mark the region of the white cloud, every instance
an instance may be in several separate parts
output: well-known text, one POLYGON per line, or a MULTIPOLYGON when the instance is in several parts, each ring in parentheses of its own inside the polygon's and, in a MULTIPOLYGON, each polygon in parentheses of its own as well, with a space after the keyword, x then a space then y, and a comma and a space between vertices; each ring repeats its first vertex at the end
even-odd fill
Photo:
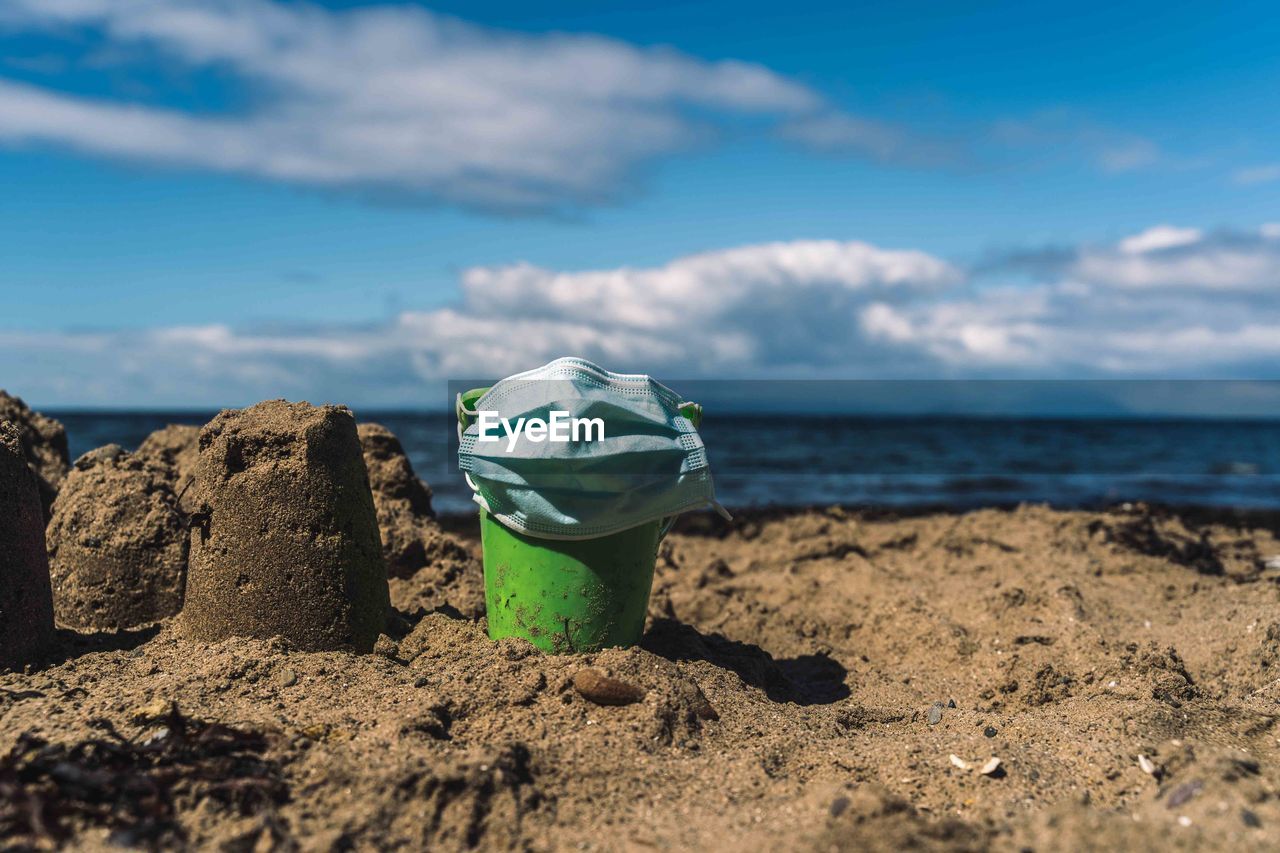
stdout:
POLYGON ((996 266, 969 273, 924 252, 881 248, 860 242, 799 241, 753 245, 683 257, 656 267, 558 272, 525 264, 472 268, 461 275, 461 301, 450 308, 405 312, 384 324, 254 330, 211 324, 113 332, 0 332, 0 373, 14 390, 42 403, 182 405, 241 403, 277 396, 384 406, 442 405, 442 379, 507 375, 569 353, 591 358, 612 369, 674 377, 759 377, 1116 376, 1276 378, 1280 357, 1280 242, 1260 230, 1191 234, 1161 226, 1144 232, 1145 242, 1054 251, 1031 282, 1016 286, 1001 282, 996 266))
POLYGON ((683 257, 660 267, 577 272, 555 272, 527 265, 475 268, 463 276, 464 293, 470 310, 527 316, 549 316, 660 332, 697 329, 726 316, 773 315, 781 321, 813 309, 816 323, 833 308, 841 309, 893 291, 934 288, 959 281, 960 273, 946 263, 921 252, 884 250, 862 242, 799 241, 756 245, 683 257))
POLYGON ((1083 248, 1065 273, 1081 280, 1119 288, 1142 289, 1176 289, 1274 292, 1280 284, 1280 247, 1266 238, 1262 229, 1257 234, 1222 234, 1211 237, 1196 229, 1160 225, 1124 239, 1115 246, 1083 248))
MULTIPOLYGON (((893 304, 957 285, 963 276, 955 267, 922 252, 885 250, 860 242, 798 241, 741 247, 679 258, 661 267, 559 272, 524 264, 468 269, 462 276, 462 304, 444 310, 405 312, 386 325, 256 331, 213 325, 120 332, 0 333, 0 375, 16 377, 13 385, 34 398, 115 404, 207 404, 210 400, 238 402, 279 395, 401 405, 433 404, 431 380, 512 373, 569 353, 596 359, 614 369, 688 376, 822 370, 858 351, 858 312, 873 300, 893 304)), ((876 353, 864 352, 857 359, 871 365, 876 353)))
POLYGON ((970 281, 967 291, 934 302, 919 300, 898 306, 870 305, 863 312, 862 327, 869 337, 909 357, 925 355, 934 368, 1060 375, 1225 376, 1276 377, 1280 349, 1280 248, 1263 227, 1256 232, 1219 232, 1209 236, 1196 229, 1157 226, 1110 246, 1086 246, 1070 252, 1053 251, 1038 270, 1040 280, 1021 287, 988 287, 980 280, 970 281))
POLYGON ((741 116, 788 126, 794 138, 888 159, 909 142, 902 132, 882 124, 837 113, 812 89, 753 63, 705 61, 665 48, 644 48, 601 36, 515 33, 475 26, 412 6, 373 6, 338 12, 312 5, 264 0, 9 0, 0 10, 0 26, 60 34, 83 29, 113 49, 107 54, 120 65, 159 54, 169 69, 218 71, 245 85, 251 106, 233 112, 198 112, 111 99, 82 97, 0 79, 0 142, 55 144, 102 155, 233 173, 320 187, 409 195, 473 206, 509 209, 541 209, 598 202, 627 189, 639 165, 698 143, 741 116), (796 129, 819 119, 838 126, 821 140, 796 129))
POLYGON ((1167 225, 1157 225, 1121 240, 1118 245, 1121 252, 1132 254, 1140 254, 1194 243, 1202 240, 1203 232, 1195 228, 1183 228, 1167 225))
POLYGON ((1232 177, 1235 183, 1247 186, 1274 182, 1280 179, 1280 163, 1273 163, 1264 165, 1240 169, 1235 172, 1232 177))

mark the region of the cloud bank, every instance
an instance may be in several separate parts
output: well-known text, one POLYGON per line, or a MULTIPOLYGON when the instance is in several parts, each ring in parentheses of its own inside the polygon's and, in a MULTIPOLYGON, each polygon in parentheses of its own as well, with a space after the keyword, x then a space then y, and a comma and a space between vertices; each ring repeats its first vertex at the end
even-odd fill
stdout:
POLYGON ((759 65, 735 61, 708 62, 669 49, 641 47, 599 36, 513 33, 476 26, 411 6, 373 6, 347 11, 268 0, 9 0, 0 7, 0 28, 84 40, 110 48, 96 60, 128 69, 159 57, 167 69, 227 75, 250 95, 241 109, 213 112, 75 95, 0 78, 0 142, 51 144, 104 156, 224 172, 330 189, 414 197, 480 208, 525 211, 598 203, 628 191, 638 167, 660 156, 692 147, 727 129, 762 123, 796 142, 889 160, 917 157, 908 136, 894 127, 841 113, 810 88, 759 65))
POLYGON ((597 360, 611 369, 679 378, 712 377, 764 378, 1046 377, 1277 378, 1280 373, 1280 229, 1270 223, 1250 232, 1209 232, 1163 225, 1111 243, 1013 255, 970 270, 920 251, 881 248, 863 242, 795 241, 740 247, 678 258, 658 267, 559 272, 525 264, 473 268, 462 273, 460 301, 447 309, 403 312, 385 324, 257 329, 212 325, 109 332, 0 332, 0 375, 16 391, 44 404, 210 406, 281 396, 376 406, 442 406, 445 379, 499 377, 570 353, 597 360))
MULTIPOLYGON (((929 358, 939 367, 955 370, 1076 376, 1111 375, 1115 376, 1276 378, 1280 345, 1280 233, 1269 223, 1254 231, 1207 234, 1197 229, 1159 225, 1107 245, 1078 247, 1009 256, 1009 268, 1034 274, 1033 282, 1001 286, 973 276, 962 291, 942 300, 898 306, 875 304, 862 317, 862 331, 875 341, 929 358)), ((988 276, 1001 270, 998 263, 985 267, 988 276)))

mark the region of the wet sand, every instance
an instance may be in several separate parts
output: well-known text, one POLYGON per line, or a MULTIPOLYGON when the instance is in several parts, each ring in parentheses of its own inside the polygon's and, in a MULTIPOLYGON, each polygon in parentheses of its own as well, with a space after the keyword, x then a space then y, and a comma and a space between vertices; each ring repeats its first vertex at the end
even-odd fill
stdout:
POLYGON ((1034 507, 899 517, 832 509, 741 514, 733 524, 691 515, 662 546, 643 646, 578 657, 548 657, 523 642, 486 639, 474 518, 444 520, 457 547, 450 559, 389 582, 395 614, 372 654, 300 651, 281 639, 187 640, 168 622, 114 634, 61 630, 53 661, 0 678, 0 846, 125 844, 237 849, 654 849, 1081 849, 1273 849, 1280 844, 1280 523, 1272 517, 1178 516, 1137 506, 1091 514, 1034 507))

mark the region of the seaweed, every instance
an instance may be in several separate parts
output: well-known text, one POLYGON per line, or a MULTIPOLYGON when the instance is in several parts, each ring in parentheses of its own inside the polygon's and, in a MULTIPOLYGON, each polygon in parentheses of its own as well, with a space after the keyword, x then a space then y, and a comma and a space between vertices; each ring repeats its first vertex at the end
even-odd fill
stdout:
POLYGON ((186 842, 186 833, 178 818, 179 811, 208 800, 243 816, 273 813, 276 806, 289 800, 289 791, 278 763, 263 756, 270 744, 265 734, 187 717, 172 703, 166 713, 152 721, 135 740, 124 737, 109 720, 97 719, 90 723, 103 735, 70 744, 51 743, 30 732, 22 734, 11 751, 0 759, 0 847, 30 844, 53 846, 64 844, 85 827, 106 827, 112 843, 153 848, 186 842))

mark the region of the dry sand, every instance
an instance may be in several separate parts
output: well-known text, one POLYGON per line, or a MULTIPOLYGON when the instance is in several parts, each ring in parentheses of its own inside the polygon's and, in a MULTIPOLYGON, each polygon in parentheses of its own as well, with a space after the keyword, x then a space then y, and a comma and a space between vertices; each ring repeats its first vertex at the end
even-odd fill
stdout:
MULTIPOLYGON (((23 669, 0 672, 0 847, 260 849, 998 849, 1274 849, 1280 846, 1280 518, 1120 507, 1106 512, 1062 512, 1040 507, 899 516, 828 509, 742 514, 730 525, 711 515, 688 515, 661 547, 648 628, 640 648, 552 658, 520 640, 488 640, 475 518, 437 520, 394 436, 371 425, 359 433, 348 411, 274 402, 221 415, 200 434, 163 429, 132 457, 113 447, 90 453, 63 487, 50 528, 55 553, 86 537, 98 543, 65 565, 77 582, 53 589, 64 626, 50 643, 49 589, 38 541, 42 511, 29 423, 55 436, 61 427, 24 409, 28 429, 0 426, 0 496, 12 510, 0 527, 0 652, 23 669), (192 534, 195 571, 224 593, 186 598, 186 613, 126 631, 85 631, 67 589, 89 589, 100 570, 129 585, 128 553, 136 549, 147 578, 172 578, 174 511, 192 534), (364 616, 332 603, 342 584, 352 585, 364 616), (387 581, 376 527, 398 559, 387 581), (353 646, 373 653, 302 650, 353 646), (192 481, 190 508, 174 508, 192 481)), ((107 612, 122 626, 141 619, 133 607, 107 612)))
POLYGON ((54 619, 48 560, 43 539, 44 516, 38 477, 28 465, 19 429, 12 423, 0 421, 0 668, 19 666, 29 660, 46 654, 54 638, 54 619))
POLYGON ((201 430, 199 461, 195 475, 196 491, 184 605, 178 621, 184 634, 195 640, 217 640, 237 636, 270 637, 278 634, 306 650, 350 649, 371 652, 388 615, 389 595, 378 525, 354 417, 346 408, 273 400, 244 409, 223 411, 201 430))
MULTIPOLYGON (((1032 508, 902 517, 828 509, 741 515, 730 525, 708 515, 689 516, 661 547, 648 627, 641 647, 582 656, 548 657, 522 641, 492 642, 485 636, 474 518, 442 520, 454 557, 390 582, 393 612, 372 654, 303 651, 283 638, 186 640, 171 619, 145 629, 99 634, 62 630, 50 661, 0 676, 0 849, 27 844, 181 846, 215 849, 549 849, 880 850, 1274 849, 1280 845, 1280 518, 1170 514, 1137 506, 1100 513, 1032 508)), ((261 464, 289 464, 254 450, 261 464)))
POLYGON ((187 519, 180 511, 167 468, 113 445, 90 452, 78 459, 60 488, 46 532, 57 622, 68 627, 91 630, 133 628, 176 615, 181 610, 188 551, 187 519))
POLYGON ((22 399, 11 395, 0 389, 0 421, 5 421, 17 428, 22 451, 31 470, 36 474, 46 522, 49 517, 53 500, 69 468, 68 442, 65 430, 61 423, 31 410, 22 399))
POLYGON ((372 490, 388 575, 393 578, 409 578, 427 566, 438 574, 455 574, 465 567, 469 555, 454 539, 445 535, 437 524, 431 502, 431 490, 415 473, 399 439, 385 427, 376 423, 363 423, 357 428, 372 490))

